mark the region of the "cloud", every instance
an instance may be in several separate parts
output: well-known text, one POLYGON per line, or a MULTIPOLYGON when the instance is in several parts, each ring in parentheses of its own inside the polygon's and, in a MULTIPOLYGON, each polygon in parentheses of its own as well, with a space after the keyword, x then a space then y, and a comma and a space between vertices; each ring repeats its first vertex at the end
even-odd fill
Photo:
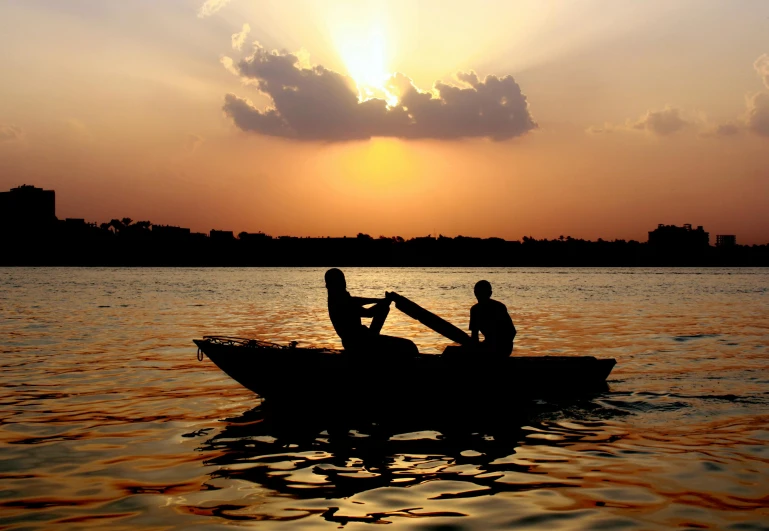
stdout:
POLYGON ((736 120, 715 126, 712 126, 700 135, 704 137, 733 137, 741 134, 745 131, 764 137, 769 137, 769 92, 760 92, 746 97, 746 110, 744 114, 736 120))
POLYGON ((687 121, 681 116, 681 110, 670 106, 658 111, 649 111, 637 121, 632 124, 632 128, 640 130, 645 130, 650 132, 659 136, 667 136, 675 133, 683 129, 691 123, 687 121))
POLYGON ((394 74, 387 83, 386 90, 399 98, 396 105, 388 106, 384 99, 374 98, 359 102, 357 86, 352 78, 318 65, 307 67, 297 54, 269 51, 256 44, 252 55, 236 63, 227 57, 222 59, 224 66, 247 82, 255 84, 260 91, 271 98, 273 107, 260 111, 248 101, 233 94, 226 95, 223 110, 241 130, 262 134, 304 140, 339 141, 374 137, 425 138, 455 139, 470 137, 484 137, 503 140, 523 135, 537 127, 529 111, 526 97, 512 77, 487 76, 482 82, 474 72, 457 74, 457 79, 466 86, 461 87, 439 82, 435 83, 432 92, 423 92, 416 88, 407 76, 394 74))
POLYGON ((741 133, 742 129, 738 124, 730 123, 718 125, 714 132, 716 136, 725 136, 723 137, 733 136, 737 135, 741 133))
POLYGON ((636 120, 628 120, 623 124, 613 124, 607 122, 599 126, 590 126, 585 131, 590 134, 594 135, 621 132, 644 131, 659 136, 669 136, 674 134, 695 123, 694 122, 684 118, 682 109, 668 106, 661 110, 650 110, 636 120))
POLYGON ((232 45, 233 49, 237 50, 241 50, 251 30, 250 24, 244 23, 241 31, 232 35, 232 45))
MULTIPOLYGON (((684 117, 684 113, 680 109, 668 106, 664 110, 649 111, 636 121, 628 121, 624 126, 607 123, 602 126, 592 126, 585 130, 590 134, 601 134, 624 130, 643 130, 659 136, 667 136, 672 135, 690 126, 694 126, 700 129, 699 136, 709 138, 725 138, 738 136, 745 131, 764 137, 769 137, 769 92, 764 91, 746 97, 746 112, 741 116, 728 122, 720 124, 709 123, 703 115, 693 118, 684 117)), ((763 83, 769 88, 769 54, 764 54, 757 58, 753 65, 755 70, 762 78, 763 83)))
POLYGON ((212 15, 217 12, 228 4, 231 0, 206 0, 204 4, 200 7, 197 14, 198 18, 205 18, 212 15))
MULTIPOLYGON (((743 116, 734 121, 719 126, 708 132, 702 136, 719 136, 723 137, 734 136, 746 130, 759 136, 769 137, 769 92, 759 92, 746 97, 746 110, 743 116)), ((767 88, 769 88, 769 54, 764 54, 757 58, 753 65, 755 70, 767 88)))
POLYGON ((765 86, 769 89, 769 54, 763 54, 755 61, 754 66, 757 73, 761 76, 765 86))
POLYGON ((747 99, 747 105, 746 124, 749 130, 754 133, 761 136, 769 137, 769 93, 765 92, 760 92, 747 99))
POLYGON ((699 136, 708 138, 719 137, 723 138, 730 137, 734 137, 740 135, 743 131, 744 125, 737 122, 730 122, 725 124, 711 125, 701 132, 699 136))
POLYGON ((0 142, 7 142, 16 141, 21 139, 23 135, 22 129, 17 126, 10 124, 0 125, 0 142))

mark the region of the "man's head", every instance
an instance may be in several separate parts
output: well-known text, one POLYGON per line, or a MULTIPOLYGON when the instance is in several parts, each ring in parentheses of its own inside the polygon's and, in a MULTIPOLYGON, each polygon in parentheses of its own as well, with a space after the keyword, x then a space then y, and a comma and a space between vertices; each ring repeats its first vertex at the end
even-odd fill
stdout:
POLYGON ((333 268, 328 270, 325 274, 325 278, 326 288, 330 291, 342 291, 346 289, 346 280, 344 274, 339 268, 333 268))
POLYGON ((490 299, 492 294, 492 288, 490 283, 485 280, 481 280, 476 283, 474 289, 474 293, 478 301, 481 302, 490 299))

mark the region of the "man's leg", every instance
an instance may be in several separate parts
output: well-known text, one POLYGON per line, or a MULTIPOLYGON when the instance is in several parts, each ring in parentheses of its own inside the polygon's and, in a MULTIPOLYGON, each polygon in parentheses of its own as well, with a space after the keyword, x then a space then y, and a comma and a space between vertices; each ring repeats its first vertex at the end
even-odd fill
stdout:
POLYGON ((409 359, 413 358, 419 354, 417 346, 410 340, 403 338, 381 335, 375 339, 377 353, 382 356, 393 359, 403 358, 404 359, 409 359))
POLYGON ((449 345, 443 350, 442 356, 448 359, 453 359, 451 360, 467 358, 469 353, 468 349, 462 346, 458 345, 449 345))
POLYGON ((379 335, 389 313, 390 309, 390 301, 383 301, 376 304, 372 309, 376 312, 369 327, 370 332, 375 335, 379 335))

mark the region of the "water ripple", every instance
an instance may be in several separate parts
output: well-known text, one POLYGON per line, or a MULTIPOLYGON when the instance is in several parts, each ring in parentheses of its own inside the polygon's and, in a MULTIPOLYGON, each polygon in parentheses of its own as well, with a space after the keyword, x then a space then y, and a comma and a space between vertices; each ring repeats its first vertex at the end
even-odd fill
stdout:
MULTIPOLYGON (((516 354, 598 355, 619 360, 606 392, 569 400, 539 399, 508 406, 493 404, 470 411, 454 406, 429 414, 395 408, 382 417, 366 418, 310 405, 299 410, 263 403, 208 362, 198 363, 190 339, 214 333, 338 348, 339 343, 327 319, 321 269, 54 269, 0 269, 0 529, 228 529, 233 523, 275 529, 363 529, 370 524, 425 529, 769 529, 769 331, 766 269, 349 269, 347 282, 356 294, 379 297, 385 290, 396 290, 464 327, 475 281, 485 276, 509 308, 517 325, 516 354)), ((440 353, 445 340, 392 311, 384 332, 410 337, 427 353, 440 353)))

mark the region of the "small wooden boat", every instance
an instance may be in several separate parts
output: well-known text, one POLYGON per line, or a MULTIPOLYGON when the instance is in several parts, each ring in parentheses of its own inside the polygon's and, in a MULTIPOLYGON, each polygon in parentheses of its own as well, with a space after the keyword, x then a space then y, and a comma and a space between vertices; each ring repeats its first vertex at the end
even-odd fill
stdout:
POLYGON ((606 380, 616 363, 614 359, 600 359, 590 356, 514 356, 486 364, 436 355, 421 354, 413 358, 368 358, 338 350, 319 348, 301 348, 294 342, 288 345, 280 345, 260 340, 217 336, 206 336, 193 342, 198 346, 198 357, 201 361, 203 353, 223 371, 239 383, 264 398, 299 401, 338 399, 348 402, 371 397, 379 401, 404 400, 410 402, 415 400, 440 402, 448 396, 481 397, 486 398, 580 393, 606 389, 606 380))

